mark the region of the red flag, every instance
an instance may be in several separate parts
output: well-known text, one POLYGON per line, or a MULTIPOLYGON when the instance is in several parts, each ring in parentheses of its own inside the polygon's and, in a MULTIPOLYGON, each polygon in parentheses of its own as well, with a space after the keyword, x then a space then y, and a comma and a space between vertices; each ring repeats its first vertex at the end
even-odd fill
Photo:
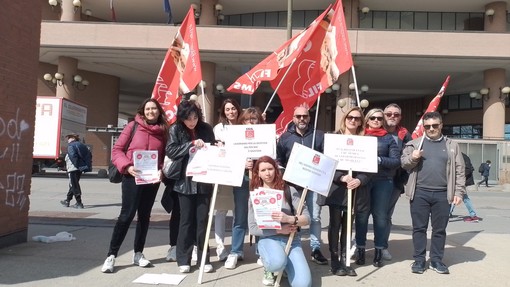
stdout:
POLYGON ((340 75, 351 68, 353 64, 343 11, 342 2, 338 0, 331 9, 327 9, 327 14, 316 20, 318 29, 315 29, 306 42, 303 42, 304 48, 300 54, 296 57, 295 63, 291 66, 287 66, 281 69, 277 77, 271 81, 272 88, 276 88, 281 81, 282 83, 278 92, 284 111, 279 117, 276 122, 277 126, 277 132, 283 131, 291 120, 294 109, 299 106, 310 107, 314 104, 320 94, 324 92, 326 88, 335 83, 340 75), (284 74, 289 69, 287 75, 284 74))
POLYGON ((329 8, 321 14, 309 27, 293 37, 293 38, 287 41, 274 52, 267 57, 249 71, 237 79, 227 90, 234 93, 253 94, 262 81, 270 81, 276 78, 281 71, 281 68, 288 67, 305 48, 310 38, 319 25, 319 20, 324 18, 329 8))
MULTIPOLYGON (((445 81, 437 94, 432 100, 429 104, 427 109, 424 114, 429 112, 433 112, 436 111, 438 106, 439 106, 441 99, 447 87, 449 82, 450 76, 448 75, 445 81)), ((415 139, 422 136, 424 131, 423 124, 423 114, 414 130, 411 138, 415 139)))
POLYGON ((201 80, 202 76, 199 53, 194 12, 191 6, 180 28, 167 52, 163 62, 155 85, 152 94, 152 98, 156 98, 165 111, 169 123, 175 122, 175 114, 182 95, 189 92, 196 87, 201 80))

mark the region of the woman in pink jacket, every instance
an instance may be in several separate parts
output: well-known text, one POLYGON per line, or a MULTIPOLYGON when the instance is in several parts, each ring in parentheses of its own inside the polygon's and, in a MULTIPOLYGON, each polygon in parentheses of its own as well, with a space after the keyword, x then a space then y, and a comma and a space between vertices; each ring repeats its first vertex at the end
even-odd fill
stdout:
POLYGON ((143 251, 149 226, 151 212, 160 183, 135 185, 135 177, 139 171, 134 168, 133 157, 133 152, 139 150, 149 150, 158 152, 158 166, 160 178, 162 178, 161 170, 164 158, 168 127, 164 111, 160 104, 154 99, 149 98, 145 100, 139 108, 134 121, 130 122, 124 129, 112 150, 112 162, 123 175, 122 184, 122 205, 119 217, 114 228, 107 257, 101 270, 104 273, 112 273, 114 269, 115 259, 136 213, 138 216, 134 247, 133 264, 142 267, 149 267, 152 263, 143 256, 143 251))

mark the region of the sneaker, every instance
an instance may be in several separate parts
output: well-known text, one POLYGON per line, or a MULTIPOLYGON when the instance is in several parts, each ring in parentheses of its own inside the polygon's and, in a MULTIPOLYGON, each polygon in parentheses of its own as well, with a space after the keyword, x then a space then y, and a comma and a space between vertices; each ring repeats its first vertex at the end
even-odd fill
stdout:
POLYGON ((143 254, 140 252, 136 252, 133 256, 133 264, 142 267, 147 267, 151 265, 151 262, 145 258, 143 254))
POLYGON ((417 261, 413 262, 413 263, 411 267, 413 273, 419 274, 423 274, 425 271, 426 270, 425 263, 424 261, 417 261))
POLYGON ((61 200, 60 202, 62 206, 67 207, 71 206, 70 205, 70 202, 67 200, 61 200))
POLYGON ((204 267, 204 273, 210 273, 214 271, 214 269, 212 265, 210 264, 205 264, 204 267))
POLYGON ((259 257, 257 260, 257 265, 262 266, 264 266, 263 263, 262 259, 259 257))
POLYGON ((328 260, 323 256, 320 250, 321 249, 317 249, 313 251, 311 255, 311 260, 315 262, 320 265, 324 265, 328 264, 328 260))
POLYGON ((190 265, 183 265, 179 266, 179 272, 182 273, 190 273, 191 267, 190 269, 190 265))
POLYGON ((440 274, 449 274, 449 271, 447 267, 444 263, 440 262, 431 262, 429 268, 435 271, 440 274))
POLYGON ((275 281, 274 274, 272 272, 266 271, 264 268, 264 276, 263 274, 262 284, 266 286, 274 286, 275 281))
POLYGON ((84 207, 83 203, 79 202, 76 203, 70 207, 72 207, 78 209, 83 209, 84 207))
POLYGON ((114 269, 115 260, 115 256, 113 255, 111 255, 107 257, 101 269, 101 272, 106 273, 113 273, 114 269))
POLYGON ((470 217, 468 217, 463 220, 466 222, 479 222, 480 218, 475 215, 476 216, 470 217))
POLYGON ((224 265, 226 269, 235 269, 237 264, 238 258, 238 256, 239 255, 231 253, 233 254, 228 255, 227 259, 224 265))
MULTIPOLYGON (((222 250, 221 248, 221 252, 220 250, 218 256, 217 254, 218 261, 223 261, 227 260, 228 256, 229 256, 229 254, 227 250, 223 248, 222 250)), ((217 251, 218 253, 218 248, 217 251)))
POLYGON ((165 258, 167 262, 175 262, 176 260, 176 246, 171 246, 169 250, 168 251, 166 258, 165 258))
POLYGON ((198 257, 197 254, 198 251, 197 246, 194 246, 192 253, 192 258, 191 260, 196 262, 198 257))
POLYGON ((382 258, 387 261, 388 261, 392 260, 392 256, 388 250, 387 249, 383 249, 382 252, 382 258))

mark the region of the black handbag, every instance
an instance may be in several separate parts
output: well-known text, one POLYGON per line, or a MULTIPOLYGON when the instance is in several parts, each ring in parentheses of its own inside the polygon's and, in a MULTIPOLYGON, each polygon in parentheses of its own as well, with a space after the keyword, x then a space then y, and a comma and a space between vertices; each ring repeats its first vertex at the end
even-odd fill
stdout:
POLYGON ((165 156, 163 168, 163 173, 165 177, 172 180, 176 180, 180 179, 181 175, 182 165, 182 159, 177 160, 173 160, 171 159, 167 156, 165 156))
MULTIPOLYGON (((123 178, 123 175, 112 162, 111 160, 108 167, 108 177, 110 182, 113 183, 121 183, 123 178)), ((135 122, 131 131, 129 140, 124 148, 124 153, 126 153, 129 146, 131 142, 137 127, 137 122, 135 122)))

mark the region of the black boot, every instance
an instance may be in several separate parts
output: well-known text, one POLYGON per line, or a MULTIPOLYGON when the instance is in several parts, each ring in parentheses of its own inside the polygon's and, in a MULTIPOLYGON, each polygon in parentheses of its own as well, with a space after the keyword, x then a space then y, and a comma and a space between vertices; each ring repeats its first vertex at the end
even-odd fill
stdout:
POLYGON ((364 265, 365 263, 365 248, 356 248, 357 258, 355 262, 358 265, 364 265))
POLYGON ((382 253, 382 249, 375 249, 375 253, 373 262, 373 266, 376 267, 382 267, 383 265, 382 253))
POLYGON ((346 275, 342 267, 342 265, 340 261, 339 262, 339 257, 337 252, 331 252, 331 271, 333 275, 344 276, 346 275))
POLYGON ((342 253, 340 262, 344 271, 346 275, 351 276, 357 276, 357 274, 351 266, 346 266, 346 254, 344 253, 342 253))

